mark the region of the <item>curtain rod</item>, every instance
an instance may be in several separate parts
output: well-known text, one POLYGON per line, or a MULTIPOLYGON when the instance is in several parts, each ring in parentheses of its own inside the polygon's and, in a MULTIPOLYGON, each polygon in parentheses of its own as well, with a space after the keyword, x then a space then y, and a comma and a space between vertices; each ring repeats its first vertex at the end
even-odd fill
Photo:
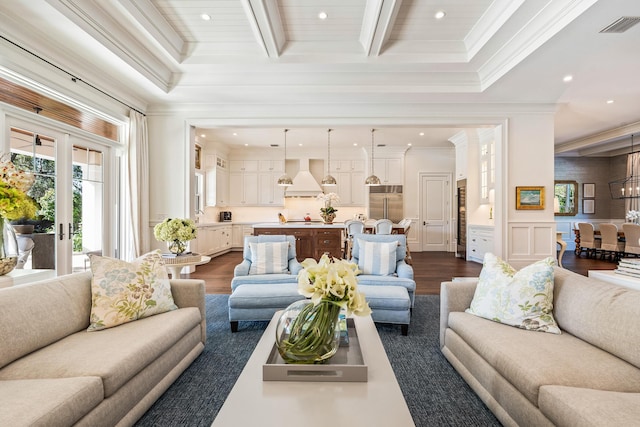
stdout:
POLYGON ((145 116, 147 115, 136 108, 129 105, 123 101, 119 99, 77 76, 44 58, 33 52, 21 46, 9 39, 2 35, 0 35, 0 39, 1 38, 11 44, 29 54, 44 62, 71 77, 71 79, 74 83, 79 82, 83 83, 98 92, 133 110, 142 115, 145 116))

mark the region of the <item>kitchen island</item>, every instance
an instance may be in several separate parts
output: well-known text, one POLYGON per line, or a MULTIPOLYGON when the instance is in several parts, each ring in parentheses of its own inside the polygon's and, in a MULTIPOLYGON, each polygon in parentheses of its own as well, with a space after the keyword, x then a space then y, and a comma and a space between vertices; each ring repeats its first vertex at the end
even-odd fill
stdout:
POLYGON ((302 261, 307 258, 313 258, 317 260, 326 252, 333 257, 342 258, 342 235, 344 227, 344 223, 325 224, 321 222, 287 222, 285 223, 259 223, 253 225, 254 235, 290 235, 295 236, 296 242, 296 253, 298 261, 302 261))

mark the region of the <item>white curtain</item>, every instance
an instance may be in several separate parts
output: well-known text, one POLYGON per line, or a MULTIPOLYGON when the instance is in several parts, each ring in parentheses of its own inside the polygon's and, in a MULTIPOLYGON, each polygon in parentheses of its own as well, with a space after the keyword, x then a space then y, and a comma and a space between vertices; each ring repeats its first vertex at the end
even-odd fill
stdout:
POLYGON ((148 226, 149 222, 149 172, 148 139, 147 121, 144 115, 131 109, 128 148, 126 158, 126 202, 128 222, 125 235, 131 237, 125 240, 123 247, 123 259, 131 260, 148 251, 150 247, 148 226))
MULTIPOLYGON (((640 152, 636 152, 628 155, 627 162, 627 177, 632 177, 634 181, 633 180, 633 185, 639 182, 640 176, 640 152)), ((640 210, 640 198, 629 198, 625 200, 625 207, 627 213, 630 210, 640 210)))

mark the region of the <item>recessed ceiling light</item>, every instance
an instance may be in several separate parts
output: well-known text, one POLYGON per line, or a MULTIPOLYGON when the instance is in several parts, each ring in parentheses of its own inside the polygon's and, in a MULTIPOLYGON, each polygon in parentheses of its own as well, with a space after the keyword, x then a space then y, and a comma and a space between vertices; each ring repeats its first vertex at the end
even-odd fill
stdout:
POLYGON ((201 14, 201 19, 205 21, 207 21, 211 20, 211 16, 208 14, 205 13, 201 14))
POLYGON ((246 147, 250 145, 247 143, 244 144, 245 148, 246 147))
POLYGON ((607 100, 606 103, 609 104, 613 104, 614 102, 614 100, 610 99, 611 100, 607 100))
POLYGON ((199 135, 203 138, 204 138, 207 136, 204 134, 199 135))
POLYGON ((419 135, 420 136, 424 136, 425 135, 424 132, 420 132, 419 135))
POLYGON ((441 10, 439 11, 437 11, 434 15, 435 18, 439 20, 439 19, 443 19, 446 15, 446 12, 445 12, 441 10))
POLYGON ((353 146, 358 146, 358 143, 353 143, 353 146))
POLYGON ((233 132, 233 136, 237 136, 238 134, 235 132, 233 132))
POLYGON ((564 82, 569 82, 573 80, 573 76, 571 75, 566 75, 563 79, 564 82))
POLYGON ((328 18, 328 14, 326 12, 322 11, 318 14, 318 18, 322 20, 324 20, 328 18))
POLYGON ((301 143, 297 144, 301 147, 304 145, 301 143))
POLYGON ((412 146, 412 143, 409 143, 406 145, 411 146, 412 146))

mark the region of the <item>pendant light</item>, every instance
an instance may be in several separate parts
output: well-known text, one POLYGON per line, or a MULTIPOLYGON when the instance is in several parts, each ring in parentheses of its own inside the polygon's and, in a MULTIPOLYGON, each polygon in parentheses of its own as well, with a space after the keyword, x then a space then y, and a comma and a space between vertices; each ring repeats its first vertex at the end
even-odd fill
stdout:
POLYGON ((370 176, 366 178, 365 183, 366 186, 372 186, 379 185, 381 184, 380 180, 374 173, 374 165, 373 167, 374 159, 374 135, 375 129, 371 129, 371 174, 370 176))
POLYGON ((329 129, 327 130, 328 140, 328 146, 327 167, 327 174, 323 179, 321 182, 322 187, 323 186, 336 186, 337 184, 336 180, 330 173, 330 134, 332 130, 333 129, 329 129))
POLYGON ((640 198, 640 176, 634 176, 635 157, 639 154, 634 153, 634 136, 632 133, 631 138, 631 151, 627 158, 627 175, 625 178, 609 182, 610 193, 612 199, 636 199, 640 198))
POLYGON ((286 173, 286 158, 287 160, 286 151, 286 136, 289 129, 284 129, 284 153, 285 173, 278 179, 277 184, 280 186, 284 187, 288 187, 293 185, 293 181, 291 177, 286 173))

